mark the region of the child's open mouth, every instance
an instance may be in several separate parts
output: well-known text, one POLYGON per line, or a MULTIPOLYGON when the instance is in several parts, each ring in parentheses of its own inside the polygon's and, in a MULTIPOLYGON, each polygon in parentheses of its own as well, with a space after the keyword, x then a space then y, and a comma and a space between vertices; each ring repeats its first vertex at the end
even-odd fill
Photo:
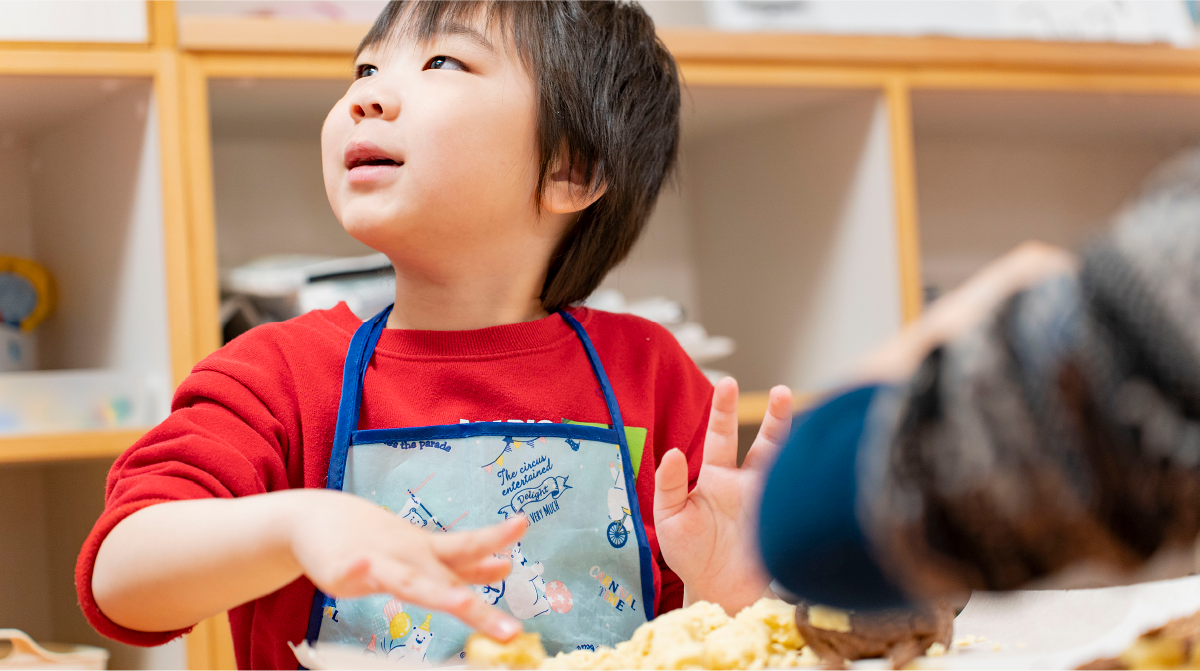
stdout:
POLYGON ((404 162, 388 155, 385 151, 371 143, 363 142, 356 142, 347 147, 344 157, 345 165, 348 171, 348 180, 352 183, 360 183, 374 181, 392 175, 404 162))

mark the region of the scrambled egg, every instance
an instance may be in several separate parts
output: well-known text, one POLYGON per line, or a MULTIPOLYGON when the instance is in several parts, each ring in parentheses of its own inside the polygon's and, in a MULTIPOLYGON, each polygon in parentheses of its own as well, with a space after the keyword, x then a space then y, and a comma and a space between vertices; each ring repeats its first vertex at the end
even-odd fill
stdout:
POLYGON ((467 659, 472 666, 486 665, 490 668, 509 669, 528 669, 537 668, 547 657, 541 642, 540 633, 522 633, 508 643, 501 643, 485 635, 474 633, 468 637, 465 648, 467 659))
MULTIPOLYGON (((731 618, 719 606, 703 601, 686 608, 669 612, 639 627, 629 641, 619 643, 614 649, 602 647, 594 651, 580 650, 559 654, 540 663, 539 669, 746 669, 787 668, 818 665, 821 661, 805 644, 794 622, 795 607, 776 599, 762 599, 731 618)), ((493 656, 473 655, 468 645, 468 662, 473 666, 515 668, 508 663, 511 658, 497 653, 493 656)))

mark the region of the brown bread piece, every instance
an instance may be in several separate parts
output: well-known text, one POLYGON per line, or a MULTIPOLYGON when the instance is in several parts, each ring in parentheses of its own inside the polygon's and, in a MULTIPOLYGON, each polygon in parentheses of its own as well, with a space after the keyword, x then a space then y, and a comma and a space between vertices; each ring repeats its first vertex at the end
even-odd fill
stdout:
POLYGON ((935 642, 949 648, 952 642, 955 609, 948 602, 936 602, 925 606, 907 609, 892 609, 875 611, 849 612, 849 632, 816 626, 810 621, 809 604, 797 605, 796 618, 797 626, 804 640, 823 661, 828 668, 842 668, 845 662, 859 659, 885 657, 889 659, 894 669, 900 669, 922 654, 935 642))

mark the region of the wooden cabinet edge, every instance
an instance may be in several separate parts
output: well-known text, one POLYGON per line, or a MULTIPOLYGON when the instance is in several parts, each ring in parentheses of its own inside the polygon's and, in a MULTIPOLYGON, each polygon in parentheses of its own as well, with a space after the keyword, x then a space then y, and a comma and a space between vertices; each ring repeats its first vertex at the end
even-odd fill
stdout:
MULTIPOLYGON (((1107 72, 1200 74, 1200 49, 1179 48, 1164 44, 1125 44, 1094 42, 1059 42, 1032 40, 987 40, 932 36, 842 35, 790 33, 732 33, 703 28, 662 28, 658 34, 679 61, 742 63, 764 62, 847 66, 930 67, 1107 72)), ((179 18, 178 38, 180 49, 198 51, 352 54, 371 25, 367 23, 250 17, 186 16, 179 18)))
POLYGON ((276 18, 197 16, 186 16, 179 19, 178 40, 181 49, 194 51, 320 53, 353 54, 362 38, 369 30, 371 24, 346 22, 276 18))
POLYGON ((146 428, 117 429, 45 434, 6 436, 0 437, 0 464, 45 462, 84 459, 111 458, 118 456, 140 438, 146 432, 146 428))
MULTIPOLYGON (((742 392, 738 399, 737 414, 739 426, 746 425, 757 425, 761 423, 766 414, 769 400, 769 392, 765 391, 742 392)), ((809 406, 818 398, 818 394, 811 392, 792 390, 793 406, 793 412, 799 411, 809 406)))
POLYGON ((236 662, 233 651, 231 632, 227 614, 221 613, 197 624, 185 638, 187 669, 237 669, 236 662))

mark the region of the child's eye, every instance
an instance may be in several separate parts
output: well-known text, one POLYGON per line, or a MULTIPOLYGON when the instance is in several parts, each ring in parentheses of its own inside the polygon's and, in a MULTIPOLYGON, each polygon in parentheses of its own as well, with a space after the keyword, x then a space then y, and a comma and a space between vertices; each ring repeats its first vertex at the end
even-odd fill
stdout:
POLYGON ((369 64, 359 64, 355 70, 355 78, 358 79, 371 76, 378 74, 378 69, 376 66, 369 64))
POLYGON ((466 66, 460 61, 448 56, 440 55, 432 58, 426 65, 424 69, 459 70, 463 71, 467 70, 466 66))

